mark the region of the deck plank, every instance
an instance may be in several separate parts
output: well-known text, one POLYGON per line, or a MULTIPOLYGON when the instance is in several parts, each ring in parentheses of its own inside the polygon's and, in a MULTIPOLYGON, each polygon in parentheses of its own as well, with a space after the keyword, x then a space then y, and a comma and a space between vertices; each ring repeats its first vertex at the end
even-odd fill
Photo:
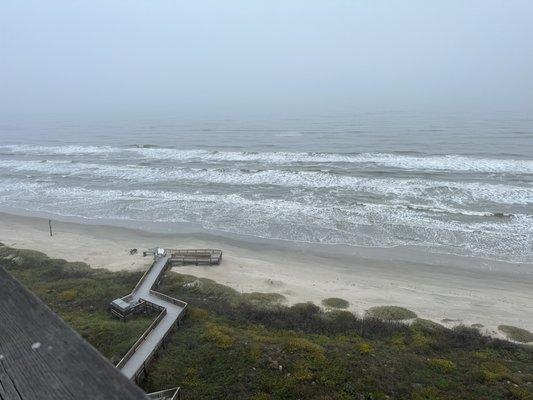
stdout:
POLYGON ((148 399, 143 391, 130 381, 95 349, 74 331, 39 299, 16 280, 0 265, 0 399, 5 400, 20 400, 107 399, 111 400, 148 399))

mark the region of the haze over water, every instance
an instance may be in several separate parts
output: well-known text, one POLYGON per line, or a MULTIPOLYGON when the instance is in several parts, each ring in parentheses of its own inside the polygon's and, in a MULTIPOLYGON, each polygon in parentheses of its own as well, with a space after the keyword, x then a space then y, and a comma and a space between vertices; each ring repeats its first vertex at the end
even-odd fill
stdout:
POLYGON ((532 262, 533 202, 533 119, 521 114, 442 114, 390 112, 316 116, 308 118, 263 118, 199 120, 178 118, 130 123, 2 125, 1 129, 0 160, 0 205, 20 209, 87 218, 114 220, 181 222, 197 223, 208 229, 293 241, 382 247, 413 245, 430 251, 518 262, 532 262))
POLYGON ((235 233, 294 241, 379 247, 408 245, 429 251, 519 262, 532 262, 533 202, 533 52, 531 47, 533 3, 529 0, 414 0, 407 2, 275 0, 221 2, 216 0, 143 2, 107 1, 48 2, 3 0, 0 9, 0 207, 105 220, 164 221, 177 228, 183 222, 235 233))

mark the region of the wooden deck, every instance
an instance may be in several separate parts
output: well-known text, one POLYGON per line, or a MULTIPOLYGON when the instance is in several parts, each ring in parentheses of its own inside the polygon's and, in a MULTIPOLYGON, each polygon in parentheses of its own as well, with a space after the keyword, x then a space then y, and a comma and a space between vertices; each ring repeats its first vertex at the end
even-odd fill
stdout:
MULTIPOLYGON (((197 265, 201 264, 218 265, 222 257, 222 251, 215 249, 187 249, 181 250, 154 248, 143 253, 154 255, 155 261, 139 281, 131 293, 121 299, 127 303, 135 304, 135 307, 149 307, 160 311, 158 316, 117 365, 126 377, 137 382, 141 381, 147 372, 147 367, 158 351, 164 344, 172 330, 178 326, 186 311, 187 303, 171 297, 156 291, 167 269, 176 265, 193 264, 197 265)), ((110 308, 112 313, 117 314, 117 309, 113 307, 114 300, 110 308)))
POLYGON ((127 378, 138 382, 143 378, 147 371, 147 367, 157 352, 164 343, 173 328, 178 326, 186 311, 187 303, 158 292, 155 289, 159 284, 166 270, 170 265, 170 255, 165 255, 157 258, 138 283, 131 294, 127 295, 123 299, 128 302, 137 302, 142 301, 150 304, 152 308, 159 309, 160 313, 150 326, 126 354, 117 366, 127 378))
POLYGON ((192 264, 195 265, 216 265, 220 264, 222 257, 222 251, 217 249, 186 249, 180 250, 168 249, 166 254, 170 254, 170 260, 173 266, 192 264))
POLYGON ((128 379, 52 311, 44 303, 12 277, 7 271, 0 267, 0 400, 78 400, 82 399, 107 400, 145 400, 149 398, 145 393, 128 379))

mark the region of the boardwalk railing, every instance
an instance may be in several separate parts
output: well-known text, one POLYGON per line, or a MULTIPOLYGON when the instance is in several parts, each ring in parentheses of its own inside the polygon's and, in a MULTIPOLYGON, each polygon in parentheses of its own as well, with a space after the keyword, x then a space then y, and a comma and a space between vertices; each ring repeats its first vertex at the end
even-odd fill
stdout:
MULTIPOLYGON (((139 299, 139 301, 132 307, 125 311, 115 309, 111 304, 109 308, 111 313, 115 316, 122 319, 127 319, 131 316, 142 312, 148 309, 152 309, 158 312, 164 309, 164 307, 144 299, 139 299)), ((129 303, 132 298, 131 294, 121 299, 129 303)))
POLYGON ((178 250, 170 249, 169 251, 171 258, 170 260, 173 265, 197 264, 195 265, 204 264, 218 265, 222 258, 222 251, 217 249, 188 249, 178 250))
MULTIPOLYGON (((155 261, 145 272, 135 286, 132 292, 121 299, 130 304, 124 307, 117 301, 112 302, 111 313, 123 318, 128 315, 149 308, 159 311, 158 315, 148 328, 128 351, 116 366, 120 369, 132 380, 140 382, 147 373, 146 369, 175 327, 179 325, 185 314, 188 307, 187 303, 157 291, 166 271, 176 263, 192 262, 197 264, 202 263, 219 264, 223 251, 214 249, 184 250, 166 250, 156 249, 153 253, 155 257, 155 261), (161 329, 156 329, 163 320, 165 321, 161 329)), ((152 398, 162 399, 166 398, 177 399, 177 397, 170 397, 162 391, 161 396, 152 398)), ((175 396, 179 395, 177 390, 175 396)))
POLYGON ((182 318, 183 312, 177 319, 175 324, 173 324, 171 328, 167 330, 161 339, 157 343, 152 350, 147 356, 141 367, 136 371, 133 380, 137 382, 141 381, 146 373, 147 366, 148 366, 159 350, 164 344, 175 326, 177 325, 182 318))
MULTIPOLYGON (((116 366, 117 368, 121 369, 132 356, 147 337, 154 329, 165 316, 167 312, 165 308, 159 307, 163 309, 156 318, 150 325, 147 329, 139 338, 135 343, 128 351, 125 355, 119 362, 116 366)), ((146 359, 145 362, 146 364, 146 359)))
MULTIPOLYGON (((132 298, 133 294, 134 293, 135 293, 144 282, 151 271, 153 269, 154 269, 157 263, 157 259, 155 262, 153 262, 151 266, 145 271, 143 275, 139 280, 134 288, 130 294, 131 295, 129 295, 125 297, 131 296, 132 298)), ((163 270, 165 269, 164 267, 163 270)))
MULTIPOLYGON (((183 318, 187 310, 187 303, 159 292, 155 290, 159 285, 165 273, 171 266, 170 257, 167 256, 165 263, 161 266, 162 259, 157 256, 154 262, 137 283, 130 294, 121 298, 129 303, 136 297, 139 302, 139 307, 143 305, 161 312, 147 329, 123 357, 115 367, 123 369, 128 362, 133 356, 163 319, 168 315, 167 307, 163 303, 169 303, 180 308, 180 312, 176 315, 172 323, 146 355, 143 355, 143 362, 129 378, 139 383, 146 374, 146 369, 148 365, 153 359, 158 351, 162 347, 175 326, 179 326, 180 322, 183 318), (153 279, 153 283, 149 281, 147 283, 151 285, 147 293, 143 292, 147 289, 142 289, 142 286, 148 278, 153 279), (162 304, 157 304, 146 299, 148 294, 156 298, 161 300, 162 304), (155 277, 153 276, 155 268, 160 268, 155 277), (144 293, 138 293, 140 290, 144 293)), ((174 318, 173 313, 170 318, 174 318)))
POLYGON ((180 387, 176 388, 168 389, 156 392, 150 393, 147 396, 151 399, 161 400, 159 399, 178 400, 180 397, 180 387))
POLYGON ((188 305, 187 303, 162 293, 154 290, 150 290, 150 294, 163 300, 174 304, 185 309, 188 305))

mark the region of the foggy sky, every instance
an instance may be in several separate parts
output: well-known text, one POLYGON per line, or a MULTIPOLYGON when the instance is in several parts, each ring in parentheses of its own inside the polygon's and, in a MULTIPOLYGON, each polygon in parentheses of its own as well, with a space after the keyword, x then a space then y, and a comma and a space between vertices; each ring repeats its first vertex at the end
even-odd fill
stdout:
POLYGON ((234 114, 252 112, 296 112, 375 111, 394 109, 425 110, 532 110, 533 95, 533 2, 529 0, 410 0, 406 1, 352 0, 203 0, 177 1, 42 1, 1 0, 0 5, 0 118, 119 114, 123 115, 228 112, 234 114))

